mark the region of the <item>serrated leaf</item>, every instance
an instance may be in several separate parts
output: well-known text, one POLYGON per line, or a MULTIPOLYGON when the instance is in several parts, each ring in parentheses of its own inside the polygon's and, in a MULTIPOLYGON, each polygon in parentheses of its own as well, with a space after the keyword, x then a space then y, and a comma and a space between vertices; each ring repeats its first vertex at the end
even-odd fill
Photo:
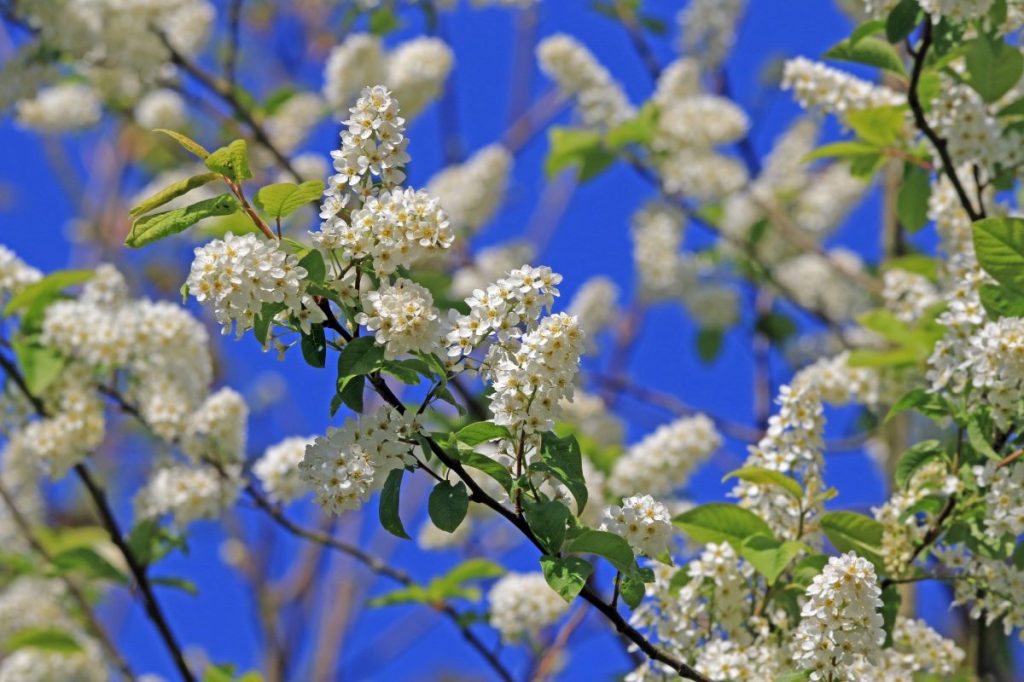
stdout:
POLYGON ((897 199, 897 215, 903 227, 912 233, 916 233, 928 223, 928 206, 931 190, 929 174, 921 168, 908 164, 897 199))
POLYGON ((906 73, 902 60, 897 52, 889 43, 873 37, 866 37, 854 43, 849 40, 842 41, 831 48, 824 54, 825 58, 867 65, 887 70, 905 77, 906 73))
POLYGON ((994 102, 1011 89, 1020 79, 1024 71, 1024 58, 1017 47, 1005 43, 1002 39, 983 34, 967 43, 965 57, 968 74, 967 83, 987 102, 994 102))
POLYGON ((901 455, 894 472, 894 480, 901 489, 906 489, 915 473, 921 466, 934 459, 946 456, 940 441, 929 439, 915 444, 909 448, 901 455))
POLYGON ((752 512, 734 504, 714 502, 695 507, 673 518, 673 523, 684 531, 695 541, 700 543, 721 542, 726 541, 738 550, 747 538, 757 534, 761 534, 769 537, 773 535, 769 526, 758 516, 752 512))
POLYGON ((436 527, 449 533, 454 532, 462 522, 467 514, 469 501, 466 487, 464 483, 460 481, 455 484, 445 481, 441 481, 433 488, 428 500, 428 510, 430 518, 436 527))
POLYGON ((753 466, 749 466, 728 473, 722 480, 724 482, 732 478, 738 478, 758 485, 779 487, 798 500, 802 499, 804 492, 799 482, 781 472, 753 466))
POLYGON ((975 251, 980 265, 995 279, 1001 284, 1024 294, 1024 220, 1017 218, 987 218, 973 223, 972 228, 975 251))
POLYGON ((499 439, 511 439, 512 435, 506 427, 497 425, 491 422, 485 421, 480 421, 464 427, 454 434, 455 439, 472 447, 479 444, 499 439))
POLYGON ((179 143, 185 149, 199 158, 205 160, 211 155, 202 145, 183 134, 169 129, 158 128, 153 131, 167 135, 179 143))
POLYGON ((828 538, 838 551, 843 553, 851 551, 870 561, 879 569, 884 569, 884 561, 881 555, 881 546, 883 534, 883 527, 881 523, 864 515, 847 511, 825 513, 820 520, 820 525, 828 538))
POLYGON ((135 220, 124 244, 131 248, 139 248, 164 238, 181 232, 202 220, 209 217, 230 215, 240 209, 237 200, 228 193, 204 200, 186 207, 143 216, 135 220))
POLYGON ((1024 317, 1024 294, 1012 288, 987 284, 982 284, 979 289, 979 296, 988 316, 994 319, 999 319, 1003 317, 1024 317))
POLYGON ((388 475, 380 495, 379 506, 379 518, 383 528, 399 538, 410 539, 402 523, 399 513, 400 492, 404 469, 399 468, 391 471, 388 475))
POLYGON ((298 184, 289 182, 272 184, 264 187, 257 191, 255 198, 257 205, 272 218, 279 219, 286 217, 303 206, 318 200, 324 191, 324 183, 319 180, 311 180, 298 184))
POLYGON ((213 152, 205 160, 205 165, 212 171, 226 177, 235 182, 240 182, 252 178, 252 172, 249 165, 246 140, 237 139, 213 152))
POLYGON ((12 297, 5 307, 4 314, 8 316, 20 309, 26 308, 38 302, 54 298, 69 287, 84 283, 94 276, 94 270, 58 270, 27 286, 12 297))
POLYGON ((134 219, 155 209, 199 187, 219 179, 220 176, 216 173, 211 172, 192 176, 172 184, 147 198, 131 209, 128 214, 134 219))
POLYGON ((369 374, 379 368, 384 356, 384 348, 376 344, 374 336, 364 336, 351 339, 341 350, 338 360, 338 378, 369 374))
POLYGON ((590 563, 580 557, 561 557, 545 555, 540 558, 543 574, 549 586, 563 598, 566 602, 571 603, 584 587, 588 578, 592 575, 594 568, 590 563))

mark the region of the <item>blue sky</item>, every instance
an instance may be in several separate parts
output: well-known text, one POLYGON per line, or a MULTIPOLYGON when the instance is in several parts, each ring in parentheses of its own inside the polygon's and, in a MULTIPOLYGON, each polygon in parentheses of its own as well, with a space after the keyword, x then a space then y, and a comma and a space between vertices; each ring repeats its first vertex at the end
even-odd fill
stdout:
MULTIPOLYGON (((774 139, 799 112, 786 93, 765 90, 761 73, 770 60, 798 55, 817 56, 850 32, 850 22, 829 3, 822 0, 752 0, 727 69, 734 97, 746 110, 760 112, 753 143, 763 155, 774 139)), ((675 306, 653 308, 629 369, 642 384, 681 396, 687 403, 737 421, 751 421, 751 362, 748 328, 729 334, 722 355, 711 366, 700 363, 694 351, 695 326, 675 306)), ((633 281, 628 232, 629 216, 653 191, 627 167, 617 167, 576 191, 549 244, 537 260, 564 274, 563 301, 590 276, 603 273, 615 279, 628 296, 633 281)), ((252 625, 253 610, 240 581, 219 559, 220 531, 212 524, 193 525, 190 554, 168 559, 154 574, 188 576, 198 584, 199 597, 165 589, 159 594, 182 641, 202 643, 214 661, 237 663, 242 669, 259 664, 259 642, 252 625)), ((91 262, 95 255, 68 241, 65 226, 74 214, 38 138, 21 132, 7 120, 0 121, 0 182, 14 190, 11 203, 0 208, 0 241, 44 270, 91 262)), ((455 629, 424 610, 395 608, 365 612, 355 623, 340 655, 341 678, 348 680, 430 679, 461 669, 484 670, 476 654, 462 644, 455 629), (403 642, 395 623, 425 630, 413 641, 403 642)), ((512 67, 512 11, 463 9, 443 17, 443 29, 457 56, 455 78, 458 121, 464 146, 469 152, 499 139, 507 124, 508 76, 512 67)), ((272 410, 254 413, 250 449, 255 452, 287 435, 323 432, 330 422, 326 407, 333 391, 333 378, 304 366, 298 356, 281 363, 257 350, 253 341, 219 337, 224 382, 252 394, 257 386, 285 375, 291 388, 284 401, 272 410)), ((541 5, 539 36, 565 31, 584 41, 625 85, 634 103, 650 95, 652 84, 619 26, 588 9, 585 0, 549 0, 541 5)), ((548 142, 541 134, 518 155, 506 212, 473 242, 477 247, 523 234, 545 185, 541 168, 548 142)), ((597 619, 591 617, 574 638, 573 654, 563 680, 609 679, 628 668, 627 659, 597 619)), ((107 610, 120 624, 118 638, 139 670, 171 674, 169 662, 141 611, 116 599, 107 610)), ((843 484, 838 505, 863 508, 878 499, 882 485, 871 463, 859 453, 829 458, 828 477, 843 484)), ((348 523, 347 531, 375 541, 375 550, 421 576, 435 575, 459 560, 454 554, 423 554, 411 544, 380 538, 373 532, 376 516, 371 505, 365 524, 348 523)), ((440 114, 434 106, 410 128, 411 182, 418 187, 441 165, 440 114)), ((831 241, 854 247, 870 260, 874 258, 881 204, 873 194, 831 241)), ((743 444, 727 443, 726 453, 695 478, 691 493, 697 501, 721 498, 725 488, 718 480, 744 456, 743 444)), ((294 25, 273 30, 267 42, 243 44, 241 68, 247 84, 257 90, 265 86, 251 67, 257 49, 296 53, 294 25)), ((183 239, 128 258, 133 264, 166 266, 183 278, 192 244, 183 239)), ((102 453, 107 463, 137 474, 145 465, 146 442, 133 436, 102 453)), ((626 399, 619 404, 633 440, 671 417, 626 399)), ((82 159, 99 141, 94 133, 60 141, 82 174, 82 159)), ((326 155, 337 143, 335 123, 322 125, 303 147, 326 155)), ((279 535, 274 546, 274 571, 280 571, 302 550, 292 539, 279 535)), ((409 486, 404 508, 409 529, 423 518, 423 487, 409 486)), ((673 29, 677 3, 662 0, 643 3, 673 29)), ((296 77, 305 88, 319 89, 321 67, 297 69, 296 77)), ((537 568, 532 551, 511 555, 509 564, 522 571, 537 568)), ((333 578, 352 576, 352 565, 331 559, 323 565, 333 578)), ((240 516, 249 534, 259 533, 264 526, 255 512, 243 509, 240 516)), ((664 64, 674 56, 669 39, 655 39, 655 51, 664 64)), ((850 427, 850 414, 836 414, 829 432, 840 434, 850 427)), ((775 385, 786 379, 787 367, 775 358, 775 385)), ((521 652, 509 650, 503 655, 515 668, 524 662, 521 652)), ((126 524, 131 510, 122 494, 118 508, 126 524)), ((534 74, 534 94, 548 87, 540 75, 534 74)), ((315 620, 304 624, 311 639, 319 625, 315 620)), ((301 518, 311 511, 302 505, 289 511, 301 518)), ((370 588, 376 593, 389 586, 379 581, 370 588)), ((412 33, 412 26, 394 36, 400 40, 412 33)), ((945 622, 945 611, 929 615, 945 622)))

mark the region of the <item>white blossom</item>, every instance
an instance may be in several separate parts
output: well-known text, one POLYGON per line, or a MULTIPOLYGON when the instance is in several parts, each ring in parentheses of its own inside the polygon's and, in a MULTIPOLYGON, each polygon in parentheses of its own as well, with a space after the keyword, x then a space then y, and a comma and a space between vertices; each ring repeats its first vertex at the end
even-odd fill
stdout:
POLYGON ((550 587, 541 573, 509 573, 497 581, 488 592, 489 622, 501 635, 503 641, 511 643, 516 642, 524 638, 535 638, 540 630, 556 622, 568 609, 568 604, 550 587))
POLYGON ((363 294, 363 311, 357 315, 356 321, 373 333, 377 344, 384 347, 387 359, 413 352, 431 352, 440 347, 442 332, 440 313, 434 305, 433 298, 426 288, 410 280, 399 278, 392 284, 382 282, 380 289, 363 294))
POLYGON ((537 48, 537 55, 541 70, 558 84, 559 88, 565 95, 575 97, 577 106, 584 123, 590 127, 609 128, 631 117, 634 111, 622 89, 603 65, 601 65, 585 46, 566 34, 556 34, 541 41, 537 48))
POLYGON ((289 437, 274 445, 267 448, 262 456, 253 466, 252 470, 270 499, 280 502, 288 502, 300 498, 308 491, 301 474, 300 467, 307 447, 313 444, 315 438, 311 437, 289 437))
POLYGON ((500 144, 492 144, 480 150, 463 163, 450 166, 433 176, 426 187, 427 193, 437 198, 453 224, 474 232, 491 220, 504 199, 513 162, 511 154, 500 144))
POLYGON ((637 553, 645 556, 657 558, 667 554, 672 539, 673 531, 670 514, 665 505, 648 495, 635 495, 624 499, 621 505, 611 505, 605 509, 601 529, 619 535, 624 538, 637 553))

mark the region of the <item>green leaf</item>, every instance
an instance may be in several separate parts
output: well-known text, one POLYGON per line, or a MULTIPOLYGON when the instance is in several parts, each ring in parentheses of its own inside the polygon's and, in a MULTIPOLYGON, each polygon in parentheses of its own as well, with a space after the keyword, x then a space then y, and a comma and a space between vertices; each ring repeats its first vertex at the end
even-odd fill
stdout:
POLYGON ((12 343, 17 361, 28 389, 34 395, 38 396, 59 377, 66 363, 67 359, 59 352, 49 347, 39 345, 32 341, 20 339, 12 343))
POLYGON ((903 227, 913 234, 928 224, 928 204, 931 192, 931 186, 928 172, 916 166, 907 164, 902 183, 897 199, 897 215, 903 227))
POLYGON ((524 511, 527 522, 534 534, 544 547, 546 552, 552 554, 557 554, 563 545, 571 513, 565 505, 555 500, 551 500, 546 502, 534 503, 527 502, 524 506, 524 511))
POLYGON ((938 282, 938 260, 932 257, 917 253, 892 258, 886 261, 881 268, 886 272, 893 270, 901 270, 923 276, 932 282, 938 282))
POLYGON ((634 575, 637 570, 633 552, 628 543, 620 536, 609 532, 587 529, 567 543, 566 552, 582 554, 595 554, 606 559, 623 574, 634 575))
POLYGON ((279 219, 286 217, 303 206, 318 200, 324 191, 324 183, 319 180, 311 180, 298 184, 289 182, 272 184, 264 187, 257 191, 255 198, 257 205, 272 218, 279 219))
POLYGON ((967 425, 967 431, 968 441, 973 449, 979 454, 991 460, 998 461, 1003 457, 993 449, 989 439, 984 433, 976 415, 973 415, 967 425))
POLYGON ((540 558, 543 574, 550 587, 554 590, 567 602, 571 603, 584 587, 588 578, 592 575, 594 568, 590 563, 580 557, 561 557, 545 555, 540 558))
POLYGON ((859 137, 871 144, 884 148, 895 144, 902 138, 906 114, 906 107, 901 105, 881 107, 852 111, 846 114, 846 121, 859 137))
POLYGON ((253 332, 255 337, 261 345, 266 346, 267 340, 272 323, 277 314, 286 309, 287 305, 283 302, 266 302, 262 304, 260 313, 255 317, 253 325, 253 332))
POLYGON ((128 578, 122 571, 115 567, 92 547, 83 546, 70 548, 53 556, 52 560, 54 565, 61 573, 74 572, 91 579, 106 580, 120 584, 127 584, 128 578))
POLYGON ((197 585, 193 582, 187 579, 162 576, 158 576, 149 578, 152 584, 168 587, 182 591, 192 596, 198 596, 199 592, 197 585))
POLYGON ((229 664, 213 665, 212 663, 205 668, 203 676, 203 682, 234 682, 234 666, 229 664))
POLYGON ((729 473, 721 480, 724 482, 732 478, 738 478, 758 485, 779 487, 798 500, 803 498, 804 492, 799 482, 784 473, 755 466, 747 466, 729 473))
POLYGON ((401 484, 405 469, 398 468, 391 471, 388 475, 380 495, 379 508, 379 518, 383 528, 399 538, 410 539, 402 523, 399 513, 399 505, 401 484))
POLYGON ((795 322, 788 316, 782 313, 776 312, 770 312, 759 315, 755 323, 755 329, 773 342, 777 343, 781 343, 793 336, 797 333, 798 328, 795 322))
POLYGON ((792 541, 781 542, 773 537, 761 534, 748 537, 738 549, 739 554, 749 561, 752 566, 760 573, 765 576, 769 585, 773 585, 793 560, 801 553, 807 551, 807 546, 800 542, 792 541))
POLYGON ((825 58, 867 65, 887 70, 905 77, 906 73, 902 60, 896 50, 888 43, 879 39, 871 37, 866 37, 854 43, 850 40, 844 40, 832 47, 824 54, 825 58))
POLYGON ((12 297, 4 309, 4 315, 8 316, 20 309, 29 307, 38 302, 53 299, 69 287, 84 283, 93 277, 95 271, 89 270, 58 270, 27 286, 12 297))
POLYGON ((338 378, 369 374, 379 368, 384 356, 384 348, 376 344, 374 336, 364 336, 351 339, 341 350, 338 360, 338 378))
POLYGON ((549 180, 568 167, 577 167, 577 178, 581 183, 597 176, 611 165, 616 157, 604 148, 601 134, 595 131, 551 127, 549 137, 549 150, 545 162, 545 174, 549 180))
POLYGON ((622 600, 631 608, 636 608, 642 601, 646 591, 644 581, 637 575, 621 575, 620 580, 619 589, 622 600))
POLYGON ((313 249, 308 252, 300 259, 299 264, 307 273, 306 279, 312 283, 321 285, 325 282, 327 271, 323 257, 319 250, 313 249))
POLYGON ((512 435, 506 427, 497 425, 487 421, 480 421, 464 427, 454 434, 455 439, 472 447, 479 444, 499 439, 512 439, 512 435))
POLYGON ((866 143, 862 141, 851 140, 827 144, 817 148, 804 157, 804 161, 810 162, 811 161, 826 158, 846 158, 866 156, 877 157, 879 150, 877 146, 866 143))
POLYGON ((880 19, 876 19, 865 22, 855 29, 850 36, 849 40, 849 44, 854 46, 863 39, 880 32, 885 29, 886 24, 885 20, 880 19))
POLYGON ((882 591, 882 605, 881 612, 883 619, 883 628, 885 635, 885 640, 882 646, 887 648, 893 646, 893 637, 892 632, 901 606, 902 596, 896 585, 888 585, 882 591))
POLYGON ((575 499, 577 515, 582 513, 586 506, 588 499, 588 493, 582 467, 582 456, 578 441, 572 434, 562 439, 550 432, 542 433, 541 461, 531 465, 531 469, 545 471, 551 474, 567 487, 575 499))
POLYGON ((809 670, 798 670, 800 671, 795 671, 784 673, 775 677, 773 682, 804 682, 810 679, 811 671, 809 670))
POLYGON ((464 483, 460 481, 454 485, 447 481, 441 481, 433 489, 428 500, 428 512, 435 526, 444 531, 451 533, 455 531, 462 522, 467 514, 469 501, 466 487, 464 483))
POLYGON ((975 222, 972 226, 974 246, 979 263, 992 277, 1005 286, 1024 294, 1024 219, 1016 218, 988 218, 975 222))
POLYGON ((237 183, 253 177, 248 161, 247 142, 242 139, 237 139, 213 152, 205 159, 205 165, 212 171, 224 176, 237 183))
POLYGON ((237 200, 228 193, 216 197, 200 201, 187 207, 148 215, 136 219, 125 241, 125 245, 131 248, 138 248, 183 231, 205 218, 229 215, 240 209, 237 200))
POLYGON ((915 0, 901 0, 891 11, 885 23, 885 30, 888 41, 894 44, 899 43, 909 36, 918 22, 920 11, 920 4, 915 0))
POLYGON ((189 177, 172 184, 144 200, 130 210, 129 214, 133 219, 165 204, 189 192, 194 189, 219 179, 221 177, 216 173, 210 172, 189 177))
POLYGON ((19 631, 7 640, 3 648, 8 654, 23 648, 30 648, 55 653, 65 654, 79 652, 82 648, 75 638, 65 631, 53 628, 28 628, 19 631))
POLYGON ((304 358, 309 365, 316 368, 321 368, 325 367, 326 359, 326 339, 322 323, 310 325, 310 334, 302 334, 301 341, 301 349, 304 358))
POLYGON ((825 513, 820 520, 820 525, 828 538, 838 551, 843 553, 851 551, 872 562, 877 568, 884 569, 884 563, 880 551, 883 533, 882 523, 864 515, 847 511, 825 513))
POLYGON ((994 319, 999 319, 1005 317, 1024 317, 1024 294, 1010 287, 982 284, 979 290, 979 296, 987 314, 994 319))
POLYGON ((640 110, 636 116, 617 125, 610 129, 606 136, 607 145, 614 150, 620 149, 630 144, 649 145, 656 138, 659 112, 656 105, 649 101, 640 110))
POLYGON ((967 43, 965 56, 968 73, 967 83, 980 94, 986 102, 994 102, 1011 89, 1020 79, 1024 71, 1024 58, 1017 47, 1007 44, 998 38, 987 35, 982 35, 967 43))
POLYGON ((940 442, 932 438, 918 443, 909 448, 901 455, 894 472, 894 479, 899 488, 906 489, 916 471, 924 464, 936 458, 945 456, 945 452, 940 442))
POLYGON ((201 145, 184 134, 168 129, 158 128, 153 131, 167 135, 179 143, 185 149, 201 159, 206 160, 211 154, 201 145))
POLYGON ((715 360, 719 355, 723 346, 724 338, 724 331, 716 327, 704 327, 698 330, 696 341, 698 355, 702 362, 709 363, 715 360))
POLYGON ((364 375, 359 375, 339 379, 337 391, 330 404, 330 415, 333 416, 342 405, 347 405, 354 413, 361 413, 363 410, 363 398, 365 379, 364 375))
POLYGON ((446 585, 459 585, 472 580, 480 580, 498 577, 502 576, 506 572, 504 568, 495 562, 481 558, 471 558, 456 566, 441 578, 437 580, 446 585))
POLYGON ((142 565, 147 566, 154 564, 175 549, 179 549, 187 554, 187 542, 185 538, 160 525, 159 521, 155 519, 147 519, 138 523, 131 531, 128 538, 128 545, 132 554, 142 565))
POLYGON ((930 417, 940 416, 946 414, 947 408, 943 399, 938 395, 923 388, 918 388, 910 391, 902 396, 892 407, 887 414, 883 423, 887 423, 897 415, 911 409, 918 411, 930 417))
POLYGON ((369 24, 370 32, 375 35, 382 36, 392 32, 400 27, 400 23, 396 14, 389 7, 381 7, 372 11, 369 18, 369 24))
POLYGON ((498 482, 507 493, 511 490, 513 482, 512 476, 506 468, 498 462, 485 455, 471 450, 456 449, 456 456, 462 464, 479 470, 485 473, 498 482))
POLYGON ((758 534, 769 536, 773 535, 768 525, 758 516, 752 512, 734 504, 715 502, 695 507, 673 518, 673 523, 684 531, 696 542, 705 543, 727 541, 738 551, 748 537, 758 534))

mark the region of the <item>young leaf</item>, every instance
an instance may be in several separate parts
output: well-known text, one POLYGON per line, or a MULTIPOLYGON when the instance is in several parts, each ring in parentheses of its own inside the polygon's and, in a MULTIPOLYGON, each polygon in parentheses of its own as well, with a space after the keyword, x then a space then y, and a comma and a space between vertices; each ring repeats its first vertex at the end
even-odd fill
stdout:
POLYGON ((847 511, 825 513, 820 520, 820 525, 828 538, 838 551, 843 552, 853 551, 862 557, 872 562, 877 567, 884 568, 884 562, 880 553, 883 533, 882 523, 864 515, 847 511))
POLYGON ((862 141, 852 140, 847 140, 827 144, 817 148, 808 154, 805 155, 803 160, 808 162, 819 159, 828 158, 843 158, 847 159, 852 157, 869 156, 877 156, 879 150, 877 146, 862 141))
POLYGON ((441 481, 433 489, 428 500, 428 510, 430 518, 436 527, 449 533, 454 532, 462 522, 468 510, 469 499, 465 484, 461 481, 454 485, 446 481, 441 481))
POLYGON ((380 495, 379 506, 379 518, 383 528, 399 538, 410 539, 402 523, 399 513, 399 505, 401 484, 405 469, 398 468, 391 471, 386 480, 380 495))
POLYGON ((302 334, 301 341, 301 349, 304 358, 309 365, 316 368, 321 368, 325 367, 326 357, 326 340, 324 330, 322 324, 315 324, 311 325, 309 334, 302 334))
POLYGON ((131 248, 138 248, 183 231, 205 218, 229 215, 237 211, 239 207, 237 200, 228 193, 201 201, 184 208, 175 209, 145 216, 135 220, 124 244, 131 248))
POLYGON ((65 654, 79 652, 82 648, 74 637, 65 631, 53 628, 27 628, 19 631, 13 635, 5 642, 3 647, 8 654, 23 648, 30 648, 60 654, 65 654))
POLYGON ((801 553, 808 550, 807 546, 800 542, 792 541, 781 542, 773 537, 757 534, 747 538, 738 550, 739 554, 749 561, 752 566, 767 579, 768 585, 773 585, 790 563, 801 553))
POLYGON ((549 150, 545 163, 545 173, 549 180, 568 167, 576 166, 578 181, 584 182, 598 175, 614 162, 615 157, 603 147, 601 134, 595 131, 553 127, 550 131, 549 150))
POLYGON ((338 360, 338 378, 368 374, 378 369, 384 357, 384 350, 382 346, 377 345, 373 336, 365 336, 352 339, 341 350, 338 360))
POLYGON ((849 112, 846 117, 847 122, 860 138, 879 147, 887 147, 896 143, 902 137, 906 114, 906 108, 902 106, 886 106, 849 112))
POLYGON ((988 218, 976 222, 972 225, 973 239, 977 258, 981 266, 995 279, 1001 284, 1024 294, 1024 219, 1016 218, 988 218))
POLYGON ((144 200, 129 211, 129 216, 134 219, 155 209, 189 192, 194 189, 219 179, 220 176, 216 173, 210 172, 191 176, 170 185, 144 200))
POLYGON ((656 105, 650 102, 642 107, 636 116, 617 125, 609 130, 606 137, 606 142, 611 149, 619 149, 629 144, 637 144, 646 145, 651 143, 655 138, 657 130, 657 124, 659 113, 656 105))
POLYGON ((934 459, 945 455, 944 449, 939 441, 931 439, 917 443, 905 451, 898 461, 894 474, 894 479, 899 488, 906 489, 916 471, 926 463, 934 459))
POLYGON ((213 152, 204 160, 207 168, 236 182, 241 182, 253 177, 248 161, 247 144, 244 139, 237 139, 213 152))
POLYGON ((620 595, 623 601, 631 608, 636 608, 642 600, 646 592, 646 588, 643 580, 637 575, 624 574, 620 576, 619 587, 620 595))
POLYGON ((798 500, 802 499, 804 492, 800 484, 794 479, 780 472, 759 467, 749 466, 728 473, 722 480, 724 482, 732 478, 738 478, 759 485, 776 486, 782 489, 798 500))
POLYGON ((928 224, 928 204, 931 192, 931 186, 928 173, 919 167, 908 164, 905 171, 902 185, 897 198, 897 215, 903 227, 913 234, 928 224))
POLYGON ((854 43, 849 40, 842 41, 831 48, 824 54, 825 58, 862 64, 888 70, 905 77, 906 73, 902 60, 896 50, 888 43, 879 39, 871 37, 866 37, 854 43))
POLYGON ((966 44, 965 60, 969 76, 966 82, 988 102, 995 102, 1019 81, 1024 71, 1024 57, 1016 46, 1009 45, 1000 38, 987 35, 982 35, 966 44))
POLYGON ((689 510, 673 518, 673 523, 689 535, 694 541, 702 543, 728 541, 737 551, 748 537, 758 534, 772 537, 771 529, 760 517, 748 510, 733 504, 716 502, 702 505, 689 510))
POLYGON ((150 582, 156 585, 173 588, 184 592, 192 596, 198 596, 199 592, 197 585, 193 582, 187 579, 164 576, 150 577, 150 582))
POLYGON ((887 423, 898 414, 912 409, 930 417, 944 415, 947 407, 941 397, 923 388, 918 388, 910 391, 902 396, 890 409, 883 423, 887 423))
POLYGON ((91 579, 106 580, 120 584, 128 584, 128 578, 121 570, 113 566, 106 558, 91 547, 82 546, 70 548, 53 556, 53 564, 63 573, 74 572, 91 579))
POLYGON ((562 557, 543 555, 540 560, 544 576, 550 586, 554 590, 567 602, 571 603, 584 587, 587 580, 593 572, 594 568, 590 563, 580 557, 562 557))
POLYGON ((204 147, 184 134, 171 130, 162 128, 158 128, 153 131, 167 135, 176 141, 184 148, 199 158, 205 160, 211 155, 204 147))
POLYGON ((27 286, 12 297, 5 307, 4 315, 9 316, 18 310, 32 306, 36 303, 55 298, 64 290, 69 287, 84 283, 94 276, 94 270, 58 270, 27 286))
POLYGON ((499 439, 511 439, 512 435, 506 427, 496 425, 491 422, 482 421, 474 423, 464 427, 454 434, 455 439, 472 447, 479 444, 499 439))
POLYGON ((66 363, 67 359, 59 352, 47 346, 42 346, 30 341, 22 340, 17 340, 12 343, 16 357, 24 379, 31 393, 38 396, 59 377, 66 363))
POLYGON ((279 219, 286 217, 303 206, 318 200, 324 190, 324 183, 319 180, 311 180, 298 184, 288 182, 272 184, 264 187, 257 191, 255 198, 257 205, 272 218, 279 219))
POLYGON ((567 544, 565 552, 584 554, 594 554, 605 558, 623 574, 634 574, 637 570, 633 552, 628 543, 620 536, 609 532, 586 529, 567 544))

